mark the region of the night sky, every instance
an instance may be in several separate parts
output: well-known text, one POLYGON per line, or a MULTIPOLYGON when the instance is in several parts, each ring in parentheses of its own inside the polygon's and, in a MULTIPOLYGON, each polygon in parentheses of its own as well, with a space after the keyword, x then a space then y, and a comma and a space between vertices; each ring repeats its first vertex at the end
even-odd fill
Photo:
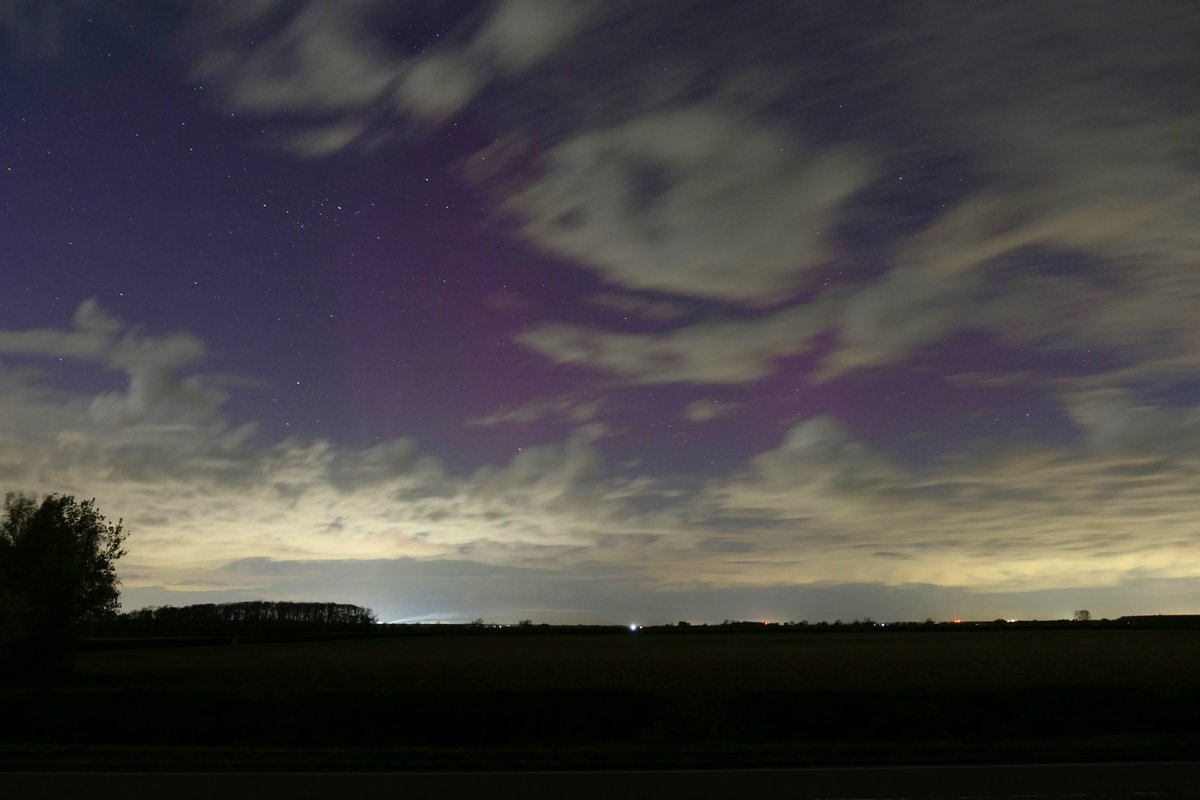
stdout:
POLYGON ((360 603, 387 620, 583 622, 1063 617, 1087 607, 1094 617, 1200 611, 1200 7, 1190 1, 1009 3, 278 0, 0 0, 0 490, 88 497, 131 532, 120 568, 125 608, 262 598, 360 603))

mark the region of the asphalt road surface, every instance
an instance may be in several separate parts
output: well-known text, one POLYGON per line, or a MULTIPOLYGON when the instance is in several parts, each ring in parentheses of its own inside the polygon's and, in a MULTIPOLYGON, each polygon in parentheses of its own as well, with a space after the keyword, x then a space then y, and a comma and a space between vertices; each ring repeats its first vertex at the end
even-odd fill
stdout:
POLYGON ((1002 798, 1041 800, 1104 798, 1200 798, 1200 763, 1169 763, 849 768, 781 770, 405 773, 0 773, 0 796, 26 800, 94 795, 177 800, 282 797, 290 800, 304 798, 460 795, 479 796, 502 792, 538 797, 607 798, 670 797, 708 798, 713 797, 866 800, 998 800, 1002 798))

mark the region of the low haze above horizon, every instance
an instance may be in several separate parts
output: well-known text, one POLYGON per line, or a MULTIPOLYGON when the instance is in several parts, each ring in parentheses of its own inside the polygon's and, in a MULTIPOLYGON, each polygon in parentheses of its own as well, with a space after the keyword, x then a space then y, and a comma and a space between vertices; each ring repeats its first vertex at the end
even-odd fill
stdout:
POLYGON ((131 533, 119 567, 124 608, 254 599, 336 601, 370 606, 383 621, 579 622, 1067 617, 1200 612, 1200 37, 1200 6, 1190 2, 754 2, 279 0, 0 0, 0 491, 87 497, 131 533))

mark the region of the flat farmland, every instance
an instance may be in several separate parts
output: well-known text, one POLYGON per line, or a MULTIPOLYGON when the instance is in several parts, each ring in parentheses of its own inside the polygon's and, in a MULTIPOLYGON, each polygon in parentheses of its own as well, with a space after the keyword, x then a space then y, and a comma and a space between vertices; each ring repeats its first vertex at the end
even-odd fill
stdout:
POLYGON ((231 760, 283 752, 305 764, 322 758, 358 768, 370 752, 386 763, 452 763, 496 764, 502 752, 526 764, 534 751, 544 763, 598 763, 597 752, 617 753, 619 763, 808 763, 864 752, 893 762, 917 751, 934 760, 1019 751, 1033 758, 1140 757, 1193 752, 1200 735, 1200 630, 1003 630, 971 632, 838 633, 641 631, 636 633, 496 632, 413 634, 334 641, 257 643, 83 652, 72 676, 53 684, 7 684, 0 691, 6 722, 0 753, 54 752, 158 753, 153 759, 176 762, 181 754, 225 752, 231 760))
POLYGON ((240 687, 260 691, 298 690, 400 692, 591 690, 934 691, 1013 690, 1042 687, 1124 687, 1149 690, 1200 686, 1200 631, 1000 631, 949 633, 669 633, 508 635, 504 634, 402 636, 374 639, 90 652, 82 654, 77 665, 78 680, 93 686, 160 688, 240 687))

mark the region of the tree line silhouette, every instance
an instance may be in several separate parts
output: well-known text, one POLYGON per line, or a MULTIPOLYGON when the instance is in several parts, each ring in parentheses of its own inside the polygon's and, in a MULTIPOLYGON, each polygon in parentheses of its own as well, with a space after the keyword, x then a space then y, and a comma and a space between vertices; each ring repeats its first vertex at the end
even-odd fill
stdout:
POLYGON ((258 600, 215 604, 209 603, 177 607, 171 606, 149 607, 121 614, 107 624, 104 629, 114 632, 161 634, 259 633, 294 631, 328 631, 360 628, 376 624, 376 616, 370 609, 350 604, 327 602, 294 602, 258 600))

